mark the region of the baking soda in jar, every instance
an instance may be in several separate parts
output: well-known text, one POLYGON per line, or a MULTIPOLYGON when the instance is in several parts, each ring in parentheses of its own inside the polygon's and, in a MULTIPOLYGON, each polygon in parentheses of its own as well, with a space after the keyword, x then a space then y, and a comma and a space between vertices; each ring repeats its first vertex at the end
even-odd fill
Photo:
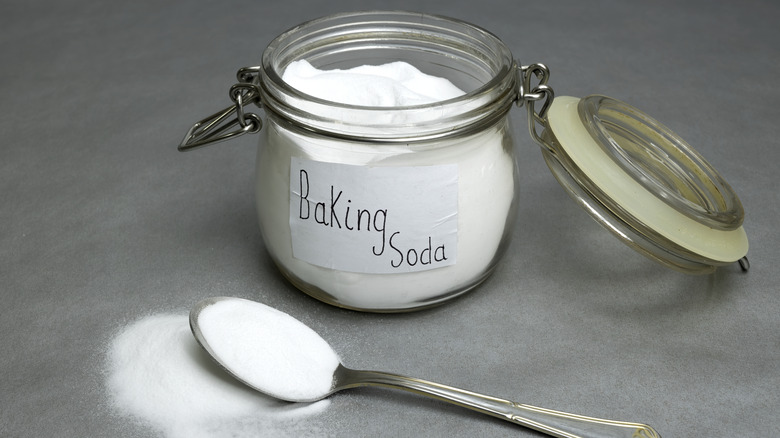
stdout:
POLYGON ((272 42, 264 54, 260 80, 266 118, 257 158, 257 206, 262 234, 270 255, 287 278, 303 291, 319 299, 342 307, 374 311, 400 311, 431 306, 461 294, 481 283, 494 268, 508 242, 514 217, 517 178, 511 129, 507 115, 515 99, 516 66, 507 48, 493 35, 464 23, 437 18, 425 23, 389 20, 381 14, 375 16, 340 16, 308 23, 282 35, 272 42), (470 48, 453 57, 453 47, 470 48), (485 56, 496 58, 486 63, 485 56))

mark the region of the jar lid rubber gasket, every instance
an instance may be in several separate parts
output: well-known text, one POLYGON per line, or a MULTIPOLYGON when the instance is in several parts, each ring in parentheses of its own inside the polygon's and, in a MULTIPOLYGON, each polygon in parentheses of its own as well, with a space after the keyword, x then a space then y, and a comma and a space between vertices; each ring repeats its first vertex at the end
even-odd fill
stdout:
MULTIPOLYGON (((545 150, 545 158, 553 173, 572 196, 579 201, 594 218, 630 246, 667 265, 686 272, 709 272, 716 266, 735 262, 743 258, 748 251, 748 240, 741 223, 743 214, 738 199, 724 181, 728 197, 737 200, 726 208, 729 218, 718 223, 719 217, 706 217, 699 211, 687 211, 684 203, 668 202, 668 195, 643 182, 643 175, 631 172, 608 152, 610 148, 620 147, 622 141, 613 141, 608 145, 599 144, 596 136, 589 132, 580 110, 581 99, 563 96, 555 98, 547 114, 547 128, 543 136, 551 150, 545 150)), ((653 122, 651 118, 621 102, 612 100, 640 115, 639 123, 643 123, 650 131, 658 129, 645 120, 653 122)), ((701 210, 709 207, 696 204, 692 209, 701 210)), ((598 117, 590 118, 591 123, 600 124, 598 117)), ((723 180, 710 168, 719 182, 723 180)), ((687 158, 691 151, 681 151, 687 158)), ((610 138, 609 131, 602 130, 610 138)))

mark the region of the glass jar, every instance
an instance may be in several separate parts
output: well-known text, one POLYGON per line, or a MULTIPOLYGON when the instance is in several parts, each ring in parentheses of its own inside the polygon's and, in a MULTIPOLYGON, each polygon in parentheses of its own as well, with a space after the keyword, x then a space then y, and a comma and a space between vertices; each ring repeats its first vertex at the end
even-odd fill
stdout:
POLYGON ((517 73, 510 51, 498 38, 483 30, 459 21, 407 13, 361 13, 336 16, 309 22, 277 37, 265 50, 260 71, 260 97, 267 115, 257 157, 257 207, 261 231, 269 253, 285 276, 301 290, 325 302, 349 308, 376 311, 396 311, 434 305, 472 289, 487 277, 506 248, 514 219, 517 181, 512 132, 507 115, 515 102, 517 73), (466 92, 464 96, 431 104, 403 107, 362 107, 324 101, 297 91, 281 79, 289 63, 303 59, 320 69, 346 69, 370 63, 376 65, 405 60, 427 74, 445 78, 466 92))
POLYGON ((266 117, 257 156, 256 197, 260 228, 269 254, 285 276, 302 291, 325 302, 346 308, 383 312, 411 310, 438 304, 473 289, 490 275, 507 246, 515 218, 518 179, 509 113, 514 105, 527 107, 529 131, 556 179, 591 216, 630 247, 667 266, 688 273, 705 273, 736 261, 747 271, 747 237, 742 225, 744 213, 736 195, 715 170, 687 144, 661 124, 625 103, 601 96, 556 98, 547 83, 549 71, 543 64, 519 65, 504 42, 486 30, 459 20, 410 12, 362 12, 336 15, 304 23, 278 36, 264 50, 261 66, 239 69, 238 82, 229 93, 234 105, 193 125, 178 148, 183 151, 262 129, 264 120, 243 108, 253 102, 264 109, 266 117), (403 61, 432 76, 447 79, 466 94, 426 105, 386 107, 355 106, 316 98, 292 87, 282 79, 286 67, 303 59, 322 71, 403 61))

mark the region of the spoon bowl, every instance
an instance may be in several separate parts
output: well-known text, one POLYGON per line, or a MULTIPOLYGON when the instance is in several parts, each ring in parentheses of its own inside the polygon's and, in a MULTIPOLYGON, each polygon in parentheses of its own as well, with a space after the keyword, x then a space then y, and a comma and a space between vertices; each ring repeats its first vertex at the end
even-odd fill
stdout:
POLYGON ((190 311, 190 324, 193 335, 201 346, 226 372, 253 389, 275 398, 292 402, 314 402, 346 389, 364 386, 375 386, 399 389, 434 398, 524 426, 554 437, 565 438, 593 438, 602 437, 625 438, 660 438, 659 434, 647 424, 608 420, 567 413, 510 401, 428 381, 385 372, 356 370, 344 366, 332 351, 322 338, 304 324, 288 315, 256 302, 237 298, 213 297, 200 302, 190 311), (294 386, 285 387, 279 375, 256 376, 255 368, 275 370, 287 369, 291 366, 301 368, 301 379, 317 378, 306 384, 304 389, 294 386), (281 337, 281 342, 258 343, 261 354, 251 350, 253 344, 242 343, 241 336, 262 338, 275 333, 281 337), (241 318, 255 318, 249 324, 235 317, 236 313, 219 314, 211 311, 217 306, 239 310, 241 318), (306 342, 305 346, 321 350, 319 355, 307 356, 309 352, 296 344, 302 337, 306 342), (228 332, 213 331, 210 326, 216 323, 236 329, 228 332), (274 333, 241 332, 246 328, 266 327, 274 333), (312 363, 289 363, 290 360, 304 361, 308 357, 312 363), (267 364, 277 359, 286 363, 267 364), (266 325, 252 325, 263 322, 272 322, 266 325), (206 321, 203 317, 207 310, 209 314, 206 321), (269 347, 286 350, 278 352, 269 347))

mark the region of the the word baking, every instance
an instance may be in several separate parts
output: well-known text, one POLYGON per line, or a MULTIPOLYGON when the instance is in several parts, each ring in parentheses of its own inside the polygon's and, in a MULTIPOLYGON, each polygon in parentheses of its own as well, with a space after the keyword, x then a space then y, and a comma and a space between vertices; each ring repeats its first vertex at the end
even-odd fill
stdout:
POLYGON ((306 169, 302 168, 298 171, 297 219, 314 224, 319 227, 320 233, 373 233, 374 238, 366 239, 365 255, 372 255, 376 257, 384 257, 392 268, 413 267, 417 265, 428 266, 448 261, 446 243, 434 245, 432 237, 426 236, 422 246, 410 245, 409 238, 403 239, 401 231, 387 229, 388 219, 392 216, 389 208, 365 208, 354 205, 353 201, 344 190, 333 184, 327 184, 324 191, 317 187, 306 169), (321 194, 318 200, 311 199, 313 193, 321 194))

